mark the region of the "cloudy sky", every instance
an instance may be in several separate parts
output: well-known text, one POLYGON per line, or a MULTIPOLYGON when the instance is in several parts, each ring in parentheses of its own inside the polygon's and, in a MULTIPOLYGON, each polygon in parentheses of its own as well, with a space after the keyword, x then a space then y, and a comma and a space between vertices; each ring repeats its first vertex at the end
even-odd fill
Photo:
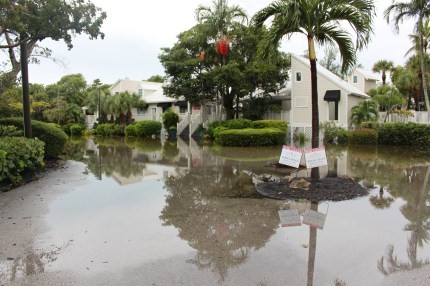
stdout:
MULTIPOLYGON (((88 83, 98 78, 104 83, 114 83, 117 79, 126 78, 137 80, 144 80, 155 74, 164 75, 164 71, 158 59, 162 47, 171 47, 176 41, 176 36, 196 24, 195 15, 195 10, 200 4, 211 5, 212 0, 158 0, 149 2, 138 0, 91 0, 95 5, 102 8, 108 14, 102 29, 106 36, 104 40, 88 40, 84 34, 73 39, 74 48, 69 51, 64 43, 45 40, 42 44, 52 50, 55 57, 62 61, 64 66, 44 59, 40 65, 31 65, 29 69, 31 82, 46 84, 56 83, 62 76, 75 73, 82 73, 88 83)), ((360 52, 358 57, 359 61, 366 69, 370 69, 375 62, 381 59, 393 60, 395 64, 403 64, 405 60, 404 54, 411 46, 407 35, 412 33, 413 23, 407 21, 401 26, 399 34, 395 34, 393 27, 387 24, 382 15, 386 7, 391 4, 393 0, 376 0, 377 14, 372 41, 366 50, 360 52)), ((230 5, 235 4, 240 6, 251 16, 256 12, 269 4, 272 0, 229 0, 230 5)), ((282 51, 302 54, 307 48, 306 39, 302 36, 282 42, 282 51)))

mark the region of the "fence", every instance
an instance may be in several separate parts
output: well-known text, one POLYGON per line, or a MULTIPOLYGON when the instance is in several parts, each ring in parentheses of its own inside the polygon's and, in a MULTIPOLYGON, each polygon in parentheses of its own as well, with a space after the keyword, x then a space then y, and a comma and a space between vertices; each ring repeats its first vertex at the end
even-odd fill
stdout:
POLYGON ((429 112, 425 111, 411 111, 413 115, 413 116, 408 117, 402 116, 396 113, 394 113, 388 114, 388 118, 386 112, 380 112, 379 116, 380 120, 380 122, 405 122, 405 123, 409 122, 413 122, 423 124, 430 124, 429 112))

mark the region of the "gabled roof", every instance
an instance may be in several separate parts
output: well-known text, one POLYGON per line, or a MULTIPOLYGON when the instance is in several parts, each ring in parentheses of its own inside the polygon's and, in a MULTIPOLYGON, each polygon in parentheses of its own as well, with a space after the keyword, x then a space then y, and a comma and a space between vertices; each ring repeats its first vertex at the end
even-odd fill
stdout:
MULTIPOLYGON (((317 65, 317 70, 318 76, 322 76, 333 83, 339 87, 339 89, 343 90, 348 94, 349 94, 360 97, 366 98, 370 98, 367 94, 347 82, 322 66, 318 64, 317 65)), ((292 57, 300 62, 304 65, 310 68, 310 63, 308 59, 292 54, 292 57)))
POLYGON ((178 101, 174 98, 166 96, 163 91, 163 87, 164 83, 153 82, 145 81, 140 81, 125 79, 118 79, 110 88, 111 91, 115 86, 121 86, 122 82, 127 87, 133 90, 129 90, 126 88, 119 88, 123 91, 128 91, 134 93, 138 93, 139 89, 143 89, 143 94, 142 99, 149 104, 153 103, 174 102, 178 101))
POLYGON ((356 68, 355 71, 361 74, 366 80, 371 80, 378 81, 382 78, 376 74, 370 71, 364 69, 358 68, 356 68))

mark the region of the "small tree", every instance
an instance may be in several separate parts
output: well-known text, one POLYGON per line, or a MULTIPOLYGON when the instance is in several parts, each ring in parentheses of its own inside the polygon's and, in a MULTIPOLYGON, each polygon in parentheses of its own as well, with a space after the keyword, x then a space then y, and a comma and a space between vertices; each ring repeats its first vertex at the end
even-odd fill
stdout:
POLYGON ((178 114, 174 112, 170 107, 162 116, 164 128, 168 130, 169 128, 174 127, 176 128, 178 121, 179 123, 179 118, 178 114))

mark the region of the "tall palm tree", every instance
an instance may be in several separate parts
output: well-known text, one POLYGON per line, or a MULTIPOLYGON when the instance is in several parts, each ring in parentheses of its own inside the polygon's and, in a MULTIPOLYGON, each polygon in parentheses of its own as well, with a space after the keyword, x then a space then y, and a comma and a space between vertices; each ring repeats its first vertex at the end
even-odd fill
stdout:
MULTIPOLYGON (((420 38, 419 53, 421 60, 421 70, 424 71, 426 70, 425 66, 424 51, 424 22, 429 18, 430 14, 430 5, 428 5, 428 1, 420 0, 412 0, 409 2, 404 2, 394 3, 389 6, 384 12, 384 16, 389 24, 391 19, 397 32, 399 31, 399 23, 406 19, 417 18, 417 21, 415 25, 415 30, 418 34, 420 38), (393 14, 393 18, 389 18, 391 14, 393 14)), ((427 111, 430 111, 430 105, 428 96, 428 92, 426 80, 425 72, 421 72, 423 91, 427 111)))
POLYGON ((356 63, 356 50, 365 47, 368 43, 373 30, 372 25, 373 16, 375 15, 375 8, 372 0, 279 0, 272 3, 255 14, 252 21, 258 26, 262 26, 266 20, 273 17, 268 35, 265 39, 265 44, 262 50, 262 55, 267 56, 277 48, 283 36, 288 38, 295 34, 302 34, 307 37, 308 43, 308 48, 311 71, 312 105, 312 147, 315 148, 319 146, 319 118, 317 84, 317 74, 315 46, 315 42, 321 45, 328 44, 335 44, 339 49, 342 62, 341 72, 345 73, 351 69, 356 63), (349 24, 354 32, 355 36, 355 46, 350 32, 345 28, 343 24, 349 24))
POLYGON ((391 71, 394 67, 394 65, 393 61, 383 60, 379 60, 374 64, 372 69, 373 71, 378 73, 381 72, 382 74, 382 82, 384 86, 386 83, 386 73, 387 71, 391 71))
MULTIPOLYGON (((405 54, 405 56, 415 53, 415 51, 418 55, 421 49, 421 38, 419 34, 410 34, 409 37, 413 45, 405 54)), ((424 21, 423 26, 423 31, 422 29, 423 35, 423 49, 424 53, 427 53, 427 48, 429 47, 430 43, 430 20, 429 18, 424 21)))

